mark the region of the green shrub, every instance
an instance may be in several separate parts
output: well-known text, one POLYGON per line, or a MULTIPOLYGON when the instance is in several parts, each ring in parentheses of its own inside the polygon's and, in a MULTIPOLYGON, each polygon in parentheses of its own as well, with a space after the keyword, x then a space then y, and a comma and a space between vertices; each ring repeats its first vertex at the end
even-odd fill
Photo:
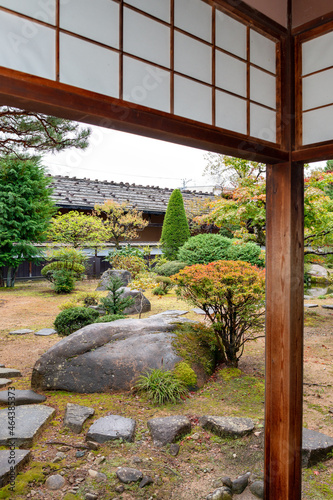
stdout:
POLYGON ((126 270, 130 272, 133 279, 137 277, 141 273, 147 269, 143 256, 129 255, 124 255, 114 254, 109 261, 114 269, 122 269, 126 270))
POLYGON ((110 276, 109 285, 108 283, 107 289, 109 292, 108 296, 100 299, 101 307, 109 314, 120 314, 128 307, 134 304, 134 299, 131 297, 122 298, 123 288, 124 286, 122 281, 119 277, 113 276, 115 277, 110 276))
POLYGON ((152 294, 155 295, 162 296, 167 294, 167 290, 166 292, 161 286, 158 286, 152 290, 152 294))
POLYGON ((98 292, 82 292, 84 293, 80 293, 77 298, 79 302, 83 302, 83 303, 85 307, 94 306, 98 305, 99 299, 100 297, 98 292))
POLYGON ((119 319, 123 319, 127 317, 126 316, 121 314, 108 314, 98 318, 93 322, 96 323, 103 323, 115 321, 119 319))
POLYGON ((178 253, 178 260, 187 263, 187 265, 200 264, 206 264, 220 260, 224 260, 228 258, 228 251, 232 241, 231 239, 217 234, 200 234, 190 238, 180 249, 178 253))
POLYGON ((163 223, 161 238, 160 240, 163 252, 166 258, 173 260, 176 258, 178 250, 187 240, 190 236, 190 232, 188 222, 186 216, 182 195, 180 189, 175 189, 172 193, 169 200, 163 223))
POLYGON ((147 397, 154 403, 159 405, 167 403, 177 403, 181 398, 181 397, 186 395, 188 391, 184 383, 177 378, 169 371, 164 371, 160 369, 154 369, 140 376, 135 386, 136 390, 146 393, 147 397))
POLYGON ((59 313, 54 322, 55 329, 60 336, 67 336, 85 326, 94 323, 97 318, 99 314, 96 310, 83 307, 75 307, 73 308, 64 310, 59 313))
POLYGON ((197 376, 193 369, 191 368, 189 364, 183 361, 176 365, 172 373, 188 387, 195 387, 197 383, 197 376))
POLYGON ((53 285, 55 292, 60 294, 63 293, 70 293, 74 290, 75 286, 75 278, 72 272, 68 270, 64 269, 56 271, 53 271, 53 285))
POLYGON ((86 261, 86 257, 79 251, 73 248, 64 248, 53 251, 47 260, 54 260, 42 268, 41 274, 53 284, 56 293, 70 293, 74 289, 76 281, 82 279, 85 271, 85 267, 84 262, 86 261))
POLYGON ((171 276, 178 273, 179 271, 188 265, 184 262, 179 261, 175 260, 176 261, 170 261, 161 265, 157 266, 154 268, 154 272, 158 273, 159 275, 166 276, 170 277, 171 276))
POLYGON ((261 252, 261 248, 256 244, 252 242, 248 242, 246 243, 239 243, 233 244, 229 247, 228 252, 228 260, 241 261, 247 262, 253 265, 257 265, 259 267, 264 267, 265 263, 263 259, 260 258, 261 252))

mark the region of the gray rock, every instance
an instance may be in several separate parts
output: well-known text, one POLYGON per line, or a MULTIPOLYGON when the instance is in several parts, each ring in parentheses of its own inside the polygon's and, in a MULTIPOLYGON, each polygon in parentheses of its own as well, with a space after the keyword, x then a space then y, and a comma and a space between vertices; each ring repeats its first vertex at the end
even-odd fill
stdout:
POLYGON ((233 481, 232 482, 232 487, 231 489, 233 494, 241 494, 245 489, 248 485, 249 475, 251 474, 247 474, 240 476, 233 481))
POLYGON ((257 480, 252 483, 249 488, 252 494, 261 499, 265 498, 264 497, 264 482, 261 480, 257 480))
POLYGON ((317 308, 318 306, 318 304, 304 304, 304 307, 307 308, 317 308))
POLYGON ((148 485, 154 483, 154 481, 152 477, 150 476, 143 476, 143 477, 139 485, 139 488, 143 488, 148 485))
POLYGON ((49 476, 46 481, 45 484, 46 488, 50 490, 57 490, 61 489, 65 485, 65 481, 64 477, 59 474, 54 474, 56 475, 49 476))
POLYGON ((95 441, 99 443, 103 443, 109 441, 118 439, 122 439, 126 441, 132 442, 134 438, 135 426, 136 424, 134 420, 130 418, 126 418, 118 415, 109 415, 111 416, 102 417, 97 420, 89 429, 87 434, 86 439, 95 441))
POLYGON ((37 435, 39 431, 49 420, 53 415, 55 411, 54 409, 44 405, 25 405, 16 407, 15 418, 14 436, 10 434, 12 431, 8 426, 8 413, 7 409, 0 410, 0 446, 5 446, 9 444, 9 442, 15 440, 16 446, 30 448, 33 444, 34 439, 37 435))
POLYGON ((217 489, 212 493, 208 495, 206 500, 232 500, 232 493, 230 489, 226 487, 222 487, 217 489))
MULTIPOLYGON (((31 390, 16 390, 12 391, 15 395, 15 405, 18 406, 22 405, 31 404, 41 403, 45 401, 46 397, 35 392, 31 390)), ((0 391, 0 405, 8 405, 8 391, 0 391)), ((12 396, 12 393, 9 394, 12 396)))
POLYGON ((91 493, 86 493, 85 498, 85 500, 96 500, 98 499, 98 495, 91 493))
POLYGON ((118 277, 122 281, 124 286, 126 287, 131 280, 131 274, 130 272, 126 270, 116 269, 108 269, 102 274, 101 279, 96 290, 99 291, 104 291, 108 290, 109 282, 110 284, 110 278, 113 277, 118 277))
POLYGON ((215 434, 219 436, 243 436, 253 431, 254 427, 254 423, 252 419, 246 418, 229 417, 209 416, 202 416, 199 421, 203 428, 211 431, 215 434))
POLYGON ((15 330, 8 333, 11 335, 22 335, 32 333, 35 331, 28 329, 17 329, 19 330, 15 330))
POLYGON ((143 477, 143 476, 142 472, 136 469, 132 468, 124 467, 120 467, 116 472, 116 474, 119 480, 124 483, 127 484, 134 482, 141 481, 143 477))
POLYGON ((57 333, 56 330, 55 330, 51 328, 45 328, 40 330, 36 332, 35 331, 35 335, 40 336, 47 336, 52 335, 57 333))
POLYGON ((12 380, 4 378, 0 378, 0 388, 5 387, 7 385, 12 382, 12 380))
POLYGON ((79 434, 82 430, 83 425, 90 416, 94 415, 95 411, 93 408, 82 406, 70 403, 68 403, 66 409, 65 417, 64 418, 63 425, 68 428, 74 433, 79 434))
POLYGON ((22 377, 22 375, 20 371, 15 369, 7 368, 0 368, 0 377, 3 378, 7 378, 22 377))
POLYGON ((128 315, 149 312, 151 309, 151 303, 144 295, 140 290, 134 290, 125 287, 119 290, 122 290, 121 298, 126 298, 130 297, 134 299, 134 303, 130 306, 125 309, 123 313, 128 315))
POLYGON ((89 440, 87 440, 87 445, 89 449, 96 451, 100 448, 100 444, 96 442, 89 440))
POLYGON ((33 389, 64 390, 72 392, 86 393, 131 390, 139 375, 150 369, 159 368, 163 365, 166 370, 172 370, 181 359, 172 346, 172 342, 175 337, 172 332, 178 324, 187 320, 180 317, 185 311, 169 311, 165 313, 159 314, 142 319, 122 319, 109 323, 91 324, 62 339, 39 358, 34 367, 31 382, 33 389))
POLYGON ((170 445, 169 452, 172 456, 178 456, 180 450, 180 446, 176 443, 173 443, 170 445))
POLYGON ((230 489, 232 489, 232 482, 230 478, 230 477, 225 476, 221 478, 222 482, 222 484, 230 489))
MULTIPOLYGON (((206 315, 205 311, 200 308, 195 308, 191 309, 191 311, 197 314, 204 315, 206 315)), ((213 312, 213 309, 211 308, 210 307, 209 312, 213 312)))
POLYGON ((123 493, 125 489, 123 485, 118 485, 115 487, 115 491, 118 493, 123 493))
POLYGON ((75 456, 76 458, 80 458, 84 457, 85 453, 85 451, 80 451, 80 450, 76 452, 75 456))
POLYGON ((65 453, 61 452, 57 452, 55 458, 53 459, 53 463, 57 463, 60 462, 66 458, 68 456, 65 453))
POLYGON ((333 309, 333 305, 322 305, 323 308, 328 309, 333 309))
POLYGON ((29 461, 30 457, 30 450, 21 450, 15 449, 14 454, 9 450, 0 450, 0 488, 4 487, 7 484, 14 480, 16 473, 29 461), (8 462, 14 459, 16 464, 14 464, 8 462), (13 471, 13 466, 15 466, 15 471, 13 471))
POLYGON ((333 438, 319 432, 303 428, 302 447, 302 467, 309 467, 314 465, 319 462, 328 458, 327 456, 333 449, 333 438))
POLYGON ((151 434, 153 441, 156 446, 163 446, 169 443, 173 442, 178 438, 182 436, 191 432, 191 424, 188 418, 184 416, 172 416, 168 417, 155 418, 148 420, 147 424, 151 434))
POLYGON ((314 278, 323 278, 328 280, 329 282, 329 274, 325 267, 322 266, 318 264, 311 264, 309 270, 308 269, 308 274, 314 278))

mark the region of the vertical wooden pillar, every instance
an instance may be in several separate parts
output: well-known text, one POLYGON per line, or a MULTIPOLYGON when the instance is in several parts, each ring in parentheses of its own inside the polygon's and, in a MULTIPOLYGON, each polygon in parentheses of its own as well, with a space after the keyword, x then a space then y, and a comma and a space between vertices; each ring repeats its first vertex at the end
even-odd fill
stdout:
POLYGON ((268 166, 267 171, 266 272, 266 384, 265 411, 265 500, 301 500, 301 455, 302 421, 303 369, 303 314, 304 310, 303 287, 303 277, 304 241, 303 237, 304 185, 303 164, 288 163, 268 166))

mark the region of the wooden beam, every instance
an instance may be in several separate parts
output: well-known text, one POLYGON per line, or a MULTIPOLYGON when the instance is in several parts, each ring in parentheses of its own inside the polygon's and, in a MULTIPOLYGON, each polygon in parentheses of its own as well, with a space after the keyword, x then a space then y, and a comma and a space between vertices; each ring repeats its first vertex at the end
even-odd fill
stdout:
POLYGON ((304 181, 303 164, 286 163, 268 166, 267 171, 266 270, 266 384, 265 411, 265 500, 301 500, 301 464, 303 369, 303 317, 304 305, 303 276, 304 246, 303 223, 304 181))

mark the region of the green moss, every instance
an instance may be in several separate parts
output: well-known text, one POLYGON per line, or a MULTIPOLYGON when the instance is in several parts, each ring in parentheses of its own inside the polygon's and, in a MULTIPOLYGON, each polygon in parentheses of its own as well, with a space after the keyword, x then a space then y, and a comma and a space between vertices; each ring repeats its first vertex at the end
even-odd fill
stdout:
POLYGON ((45 478, 43 470, 46 464, 41 462, 34 462, 30 464, 29 470, 23 473, 19 473, 16 478, 15 483, 15 487, 14 491, 11 491, 11 487, 9 484, 0 490, 0 499, 13 499, 18 495, 22 495, 26 496, 33 488, 32 485, 38 485, 44 482, 45 478))
POLYGON ((231 379, 240 377, 242 373, 240 369, 236 368, 225 368, 220 371, 220 374, 224 381, 230 381, 231 379))
POLYGON ((194 371, 187 362, 179 362, 175 367, 173 371, 173 374, 187 386, 192 387, 196 386, 197 382, 197 376, 194 371))

